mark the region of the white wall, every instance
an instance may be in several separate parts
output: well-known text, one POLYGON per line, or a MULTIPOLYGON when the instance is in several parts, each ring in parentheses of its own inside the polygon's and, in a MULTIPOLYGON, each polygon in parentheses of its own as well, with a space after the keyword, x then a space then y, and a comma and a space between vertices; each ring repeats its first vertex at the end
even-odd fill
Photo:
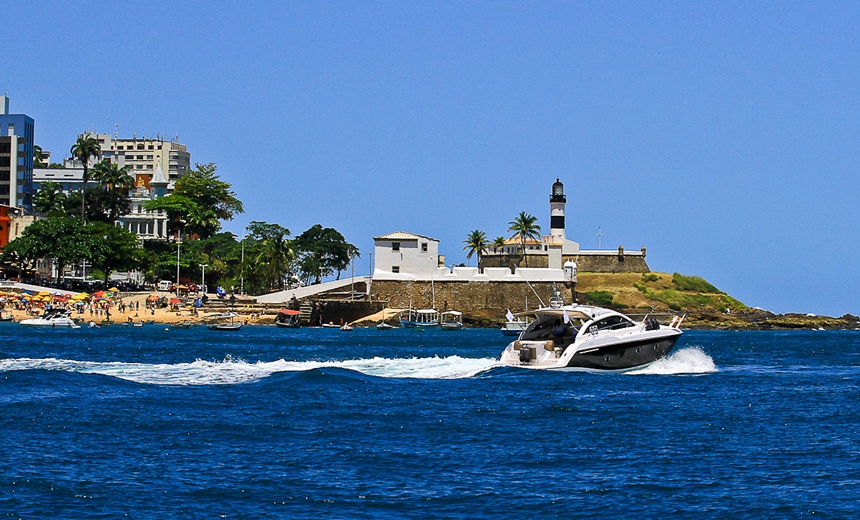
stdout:
POLYGON ((375 261, 374 278, 383 279, 413 279, 417 276, 421 279, 429 279, 438 264, 438 241, 431 240, 423 239, 393 240, 379 240, 375 242, 375 261), (400 243, 399 251, 394 251, 391 246, 395 242, 400 243), (392 272, 395 266, 399 267, 399 273, 392 272), (427 247, 427 251, 421 250, 424 243, 427 247), (407 275, 405 278, 397 275, 407 275))

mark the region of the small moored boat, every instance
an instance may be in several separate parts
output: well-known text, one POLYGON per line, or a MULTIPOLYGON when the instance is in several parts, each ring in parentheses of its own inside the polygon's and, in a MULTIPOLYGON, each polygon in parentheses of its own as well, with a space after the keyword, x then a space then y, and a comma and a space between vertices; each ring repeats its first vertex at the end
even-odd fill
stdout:
POLYGON ((241 329, 242 325, 242 321, 236 321, 235 319, 238 315, 232 311, 228 313, 219 313, 208 316, 211 318, 215 318, 223 321, 212 323, 208 325, 208 330, 229 331, 237 331, 241 329), (229 321, 225 321, 228 319, 229 317, 229 321))
POLYGON ((460 330, 463 328, 462 317, 462 312, 452 310, 443 312, 440 315, 440 325, 442 330, 460 330))
POLYGON ((401 328, 411 328, 434 327, 439 325, 439 312, 434 309, 421 309, 417 310, 413 309, 406 310, 408 311, 403 311, 400 316, 400 324, 401 328))
POLYGON ((301 312, 297 310, 287 309, 283 309, 279 311, 275 321, 275 326, 283 328, 301 328, 300 318, 301 320, 301 312))

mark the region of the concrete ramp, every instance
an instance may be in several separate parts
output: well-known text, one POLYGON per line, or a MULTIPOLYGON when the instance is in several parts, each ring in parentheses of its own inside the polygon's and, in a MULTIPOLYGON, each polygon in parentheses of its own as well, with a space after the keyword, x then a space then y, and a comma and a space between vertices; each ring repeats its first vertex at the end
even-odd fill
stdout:
POLYGON ((369 276, 358 276, 354 278, 350 278, 297 288, 259 296, 256 299, 258 303, 287 303, 294 297, 299 300, 322 293, 351 287, 353 283, 357 284, 368 281, 369 276))

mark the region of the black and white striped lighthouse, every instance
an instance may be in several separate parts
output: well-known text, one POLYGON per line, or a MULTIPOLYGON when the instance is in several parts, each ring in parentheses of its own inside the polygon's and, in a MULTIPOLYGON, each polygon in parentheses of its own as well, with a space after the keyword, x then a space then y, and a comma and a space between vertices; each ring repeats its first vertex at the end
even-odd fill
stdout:
POLYGON ((552 186, 552 192, 550 198, 550 204, 551 208, 550 217, 550 237, 558 239, 565 240, 565 211, 566 197, 564 193, 564 187, 558 178, 552 186))

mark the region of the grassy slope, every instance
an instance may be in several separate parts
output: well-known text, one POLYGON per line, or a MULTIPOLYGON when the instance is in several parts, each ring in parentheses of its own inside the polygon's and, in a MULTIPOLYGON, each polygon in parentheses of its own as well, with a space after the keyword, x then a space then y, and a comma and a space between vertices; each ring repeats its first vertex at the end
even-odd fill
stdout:
POLYGON ((611 306, 619 308, 625 312, 646 311, 653 307, 656 312, 675 312, 682 311, 690 314, 684 321, 686 327, 732 329, 791 329, 806 328, 853 329, 859 326, 857 317, 849 315, 838 318, 797 314, 779 315, 746 306, 741 302, 723 293, 700 278, 660 273, 639 274, 627 273, 613 274, 579 273, 576 289, 582 303, 584 295, 590 304, 609 305, 606 298, 611 296, 611 306), (679 286, 688 289, 682 291, 679 286))
POLYGON ((579 273, 576 291, 589 297, 600 291, 611 292, 613 306, 629 309, 639 309, 648 310, 653 306, 655 310, 670 311, 706 311, 725 312, 728 306, 733 312, 747 308, 743 303, 713 288, 702 279, 694 279, 706 287, 711 287, 712 292, 704 292, 692 290, 681 290, 673 279, 673 275, 665 273, 651 273, 647 274, 629 273, 612 274, 598 273, 579 273))

